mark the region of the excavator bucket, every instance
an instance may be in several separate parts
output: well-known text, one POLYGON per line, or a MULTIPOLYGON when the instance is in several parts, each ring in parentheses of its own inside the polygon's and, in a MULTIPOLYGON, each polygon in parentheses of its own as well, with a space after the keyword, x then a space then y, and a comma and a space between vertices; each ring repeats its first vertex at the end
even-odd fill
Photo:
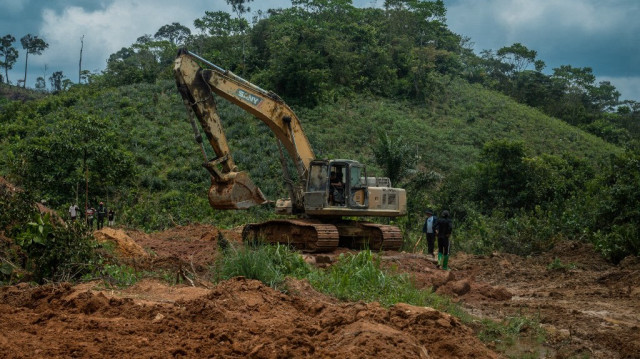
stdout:
POLYGON ((251 181, 246 172, 229 172, 224 175, 224 179, 216 180, 213 176, 211 186, 209 190, 209 201, 211 206, 216 209, 247 209, 253 206, 266 203, 267 201, 260 189, 251 181))

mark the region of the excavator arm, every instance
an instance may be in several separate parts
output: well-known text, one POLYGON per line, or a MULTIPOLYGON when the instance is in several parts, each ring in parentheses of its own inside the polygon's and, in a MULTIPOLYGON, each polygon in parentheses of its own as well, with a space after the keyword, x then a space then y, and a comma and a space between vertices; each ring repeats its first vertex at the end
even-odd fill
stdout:
POLYGON ((316 157, 295 113, 274 93, 263 90, 229 71, 225 70, 182 48, 174 62, 174 73, 177 85, 185 104, 196 116, 217 158, 205 161, 204 166, 210 172, 212 183, 209 193, 209 200, 212 207, 219 209, 244 209, 267 202, 264 195, 252 182, 245 172, 239 171, 233 160, 213 96, 213 92, 238 106, 262 121, 272 130, 278 140, 284 147, 295 164, 299 179, 306 179, 311 162, 316 157), (210 66, 210 70, 201 68, 196 59, 210 66))

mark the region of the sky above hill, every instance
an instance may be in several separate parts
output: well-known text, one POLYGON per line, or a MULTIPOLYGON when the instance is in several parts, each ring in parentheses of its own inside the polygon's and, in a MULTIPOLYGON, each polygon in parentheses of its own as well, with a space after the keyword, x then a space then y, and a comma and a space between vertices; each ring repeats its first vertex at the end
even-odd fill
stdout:
MULTIPOLYGON (((576 67, 591 67, 598 81, 610 81, 622 94, 622 98, 640 101, 640 27, 640 0, 625 0, 444 0, 447 7, 447 24, 452 31, 469 38, 476 53, 484 49, 495 50, 518 42, 538 52, 538 58, 546 62, 546 74, 562 64, 576 67)), ((195 30, 193 20, 203 16, 205 11, 232 11, 224 0, 134 0, 0 0, 0 37, 10 33, 18 40, 13 44, 20 52, 20 57, 8 77, 14 83, 24 77, 24 54, 19 39, 26 34, 38 35, 50 45, 40 56, 29 55, 29 67, 27 75, 27 86, 33 86, 38 75, 47 78, 55 71, 61 71, 73 82, 78 82, 78 67, 81 39, 84 34, 83 68, 95 72, 104 70, 109 55, 134 43, 138 37, 147 34, 153 35, 163 25, 178 22, 195 30)), ((253 11, 292 6, 290 0, 257 0, 249 4, 253 11)), ((384 0, 353 0, 354 5, 359 7, 382 6, 384 0)))

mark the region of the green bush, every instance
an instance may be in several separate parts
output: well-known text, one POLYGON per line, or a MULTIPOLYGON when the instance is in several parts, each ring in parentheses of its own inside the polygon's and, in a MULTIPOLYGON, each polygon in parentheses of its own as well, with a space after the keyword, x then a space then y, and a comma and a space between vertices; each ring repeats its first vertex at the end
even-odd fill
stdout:
POLYGON ((53 281, 72 281, 80 278, 85 274, 92 271, 99 260, 95 250, 98 246, 87 227, 79 222, 63 225, 59 223, 54 223, 49 214, 44 215, 38 214, 34 216, 34 220, 23 225, 16 238, 16 242, 26 254, 25 269, 33 274, 33 278, 36 282, 53 281))
POLYGON ((132 285, 139 281, 142 277, 144 273, 138 272, 135 268, 126 265, 112 264, 104 264, 98 268, 97 273, 92 273, 90 277, 95 277, 96 275, 103 279, 107 286, 114 287, 127 287, 132 285))
POLYGON ((589 216, 592 233, 592 240, 598 249, 609 259, 616 264, 628 255, 640 255, 640 154, 627 153, 619 155, 612 155, 608 163, 601 173, 592 183, 587 194, 589 198, 585 211, 589 216))
POLYGON ((0 256, 2 260, 0 264, 0 281, 10 281, 16 279, 32 280, 41 283, 45 281, 65 281, 78 279, 95 269, 95 265, 99 262, 99 258, 95 251, 97 245, 88 229, 79 221, 71 223, 66 223, 49 213, 42 215, 34 204, 33 198, 29 192, 13 191, 3 184, 0 189, 0 232, 11 239, 13 243, 3 240, 0 244, 0 256))

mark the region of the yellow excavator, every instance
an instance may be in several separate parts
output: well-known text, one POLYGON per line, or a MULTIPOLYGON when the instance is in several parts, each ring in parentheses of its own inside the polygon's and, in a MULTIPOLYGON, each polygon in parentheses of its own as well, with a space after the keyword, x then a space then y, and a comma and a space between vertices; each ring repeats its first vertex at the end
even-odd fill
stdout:
POLYGON ((268 202, 259 188, 252 182, 247 173, 238 169, 231 154, 213 94, 217 95, 238 106, 266 124, 276 137, 280 151, 280 158, 290 198, 276 200, 276 213, 297 216, 244 225, 243 236, 244 240, 259 240, 275 243, 285 243, 306 251, 331 251, 338 247, 359 248, 366 247, 376 250, 398 250, 402 244, 402 235, 399 227, 343 218, 364 216, 391 217, 406 215, 406 193, 404 189, 392 188, 389 178, 383 177, 367 177, 365 166, 357 161, 344 159, 317 159, 297 117, 277 94, 265 90, 185 49, 181 49, 174 63, 174 73, 177 86, 187 108, 196 139, 200 145, 205 161, 203 165, 211 175, 211 186, 208 193, 210 205, 216 209, 245 209, 268 202), (215 154, 215 159, 208 159, 194 114, 215 154), (282 146, 286 150, 297 172, 297 181, 291 180, 282 146), (199 63, 205 64, 209 68, 202 68, 199 63))

